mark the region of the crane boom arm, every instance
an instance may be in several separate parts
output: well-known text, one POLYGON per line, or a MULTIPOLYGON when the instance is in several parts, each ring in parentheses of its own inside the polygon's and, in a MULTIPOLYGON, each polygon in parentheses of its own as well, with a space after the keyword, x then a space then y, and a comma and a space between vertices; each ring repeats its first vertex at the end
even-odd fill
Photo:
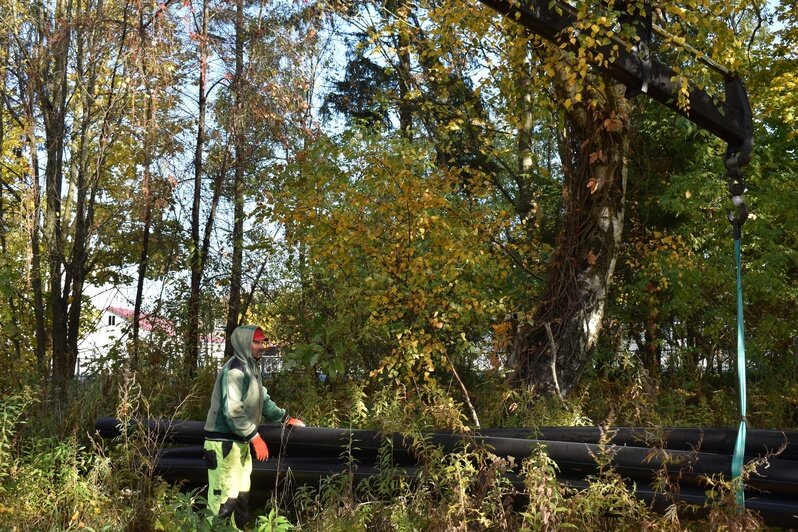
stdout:
MULTIPOLYGON (((689 119, 694 123, 725 141, 728 145, 727 158, 734 157, 742 165, 747 163, 752 147, 752 114, 746 91, 739 77, 735 75, 725 75, 725 101, 717 102, 705 91, 693 85, 689 86, 689 109, 685 110, 677 105, 679 88, 674 82, 677 76, 674 70, 653 57, 643 60, 638 53, 628 50, 627 43, 622 42, 614 52, 611 45, 596 48, 596 52, 602 52, 605 57, 617 57, 613 62, 603 65, 594 65, 628 88, 639 91, 641 87, 648 96, 689 119)), ((559 1, 541 0, 479 0, 484 4, 516 21, 532 32, 558 45, 574 46, 567 40, 569 36, 566 30, 575 24, 576 16, 572 7, 559 1)))

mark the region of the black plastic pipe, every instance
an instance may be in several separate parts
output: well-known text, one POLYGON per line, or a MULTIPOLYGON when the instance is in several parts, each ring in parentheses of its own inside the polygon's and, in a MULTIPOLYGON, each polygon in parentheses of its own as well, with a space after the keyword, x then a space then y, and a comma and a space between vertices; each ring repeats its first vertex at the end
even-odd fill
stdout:
MULTIPOLYGON (((464 449, 486 448, 498 456, 524 459, 542 446, 563 473, 584 476, 595 474, 597 470, 596 457, 602 454, 608 454, 608 463, 626 478, 648 484, 658 472, 666 472, 671 479, 682 484, 699 485, 709 476, 729 477, 731 468, 731 453, 711 453, 671 449, 665 450, 629 445, 602 446, 591 443, 484 436, 485 433, 520 434, 505 430, 469 435, 436 432, 422 435, 426 441, 448 453, 464 449)), ((264 425, 259 430, 269 446, 273 455, 289 458, 310 457, 318 458, 335 457, 348 453, 365 464, 374 462, 380 448, 384 448, 390 443, 391 458, 396 463, 407 466, 415 466, 420 459, 411 450, 420 443, 396 434, 386 436, 372 430, 357 430, 311 427, 296 428, 264 425)), ((798 496, 798 461, 771 458, 766 465, 760 466, 747 482, 751 488, 769 493, 798 496)), ((181 422, 149 421, 147 425, 153 433, 167 441, 200 444, 204 441, 201 422, 181 422)), ((105 436, 119 435, 118 422, 112 418, 101 418, 97 423, 99 432, 105 436)), ((600 434, 597 428, 580 428, 572 431, 571 438, 589 439, 600 434)), ((764 445, 787 437, 782 433, 766 432, 755 445, 764 445)), ((694 432, 676 433, 684 444, 702 437, 696 428, 694 432)), ((639 429, 623 429, 619 434, 626 432, 627 441, 636 435, 639 429)), ((716 431, 716 443, 723 444, 727 435, 722 431, 716 431)), ((549 429, 548 436, 554 436, 564 429, 549 429)))
MULTIPOLYGON (((288 427, 261 424, 259 431, 266 441, 277 450, 287 447, 286 452, 305 452, 309 450, 323 454, 328 453, 339 455, 349 444, 350 438, 361 454, 375 453, 385 444, 386 436, 375 430, 356 430, 332 428, 308 427, 295 431, 288 427)), ((610 444, 623 446, 658 447, 674 450, 693 450, 712 453, 732 453, 737 433, 736 429, 692 428, 666 428, 661 430, 632 427, 611 427, 607 432, 610 444)), ((522 428, 512 429, 483 429, 473 435, 476 439, 480 436, 596 444, 600 441, 603 429, 596 427, 542 427, 537 429, 522 428)), ((798 432, 789 432, 770 430, 748 430, 746 442, 746 455, 750 457, 764 456, 784 448, 777 458, 781 460, 798 460, 798 432)), ((147 420, 148 427, 153 435, 164 442, 201 445, 204 441, 204 422, 197 421, 147 420)), ((96 428, 102 437, 110 438, 120 436, 119 421, 111 416, 97 419, 96 428)), ((392 434, 392 442, 397 452, 406 451, 405 438, 392 434)), ((430 432, 426 435, 451 437, 452 433, 430 432)))
MULTIPOLYGON (((294 485, 306 484, 317 485, 320 479, 335 474, 351 474, 353 482, 357 483, 373 476, 385 473, 373 464, 357 464, 353 467, 341 460, 330 457, 323 458, 311 457, 277 457, 265 462, 254 461, 252 476, 252 492, 261 492, 284 489, 289 490, 294 485)), ((195 488, 204 486, 207 482, 207 470, 204 464, 202 447, 196 446, 187 448, 168 449, 159 454, 155 462, 155 473, 166 480, 195 488)), ((798 527, 798 498, 761 493, 749 489, 746 493, 746 508, 759 512, 765 523, 771 526, 798 527)), ((663 494, 644 484, 635 483, 634 496, 650 504, 653 510, 663 512, 674 500, 698 506, 690 511, 689 517, 701 517, 709 510, 703 506, 707 503, 706 489, 696 486, 681 486, 677 494, 663 494)), ((578 474, 561 472, 556 476, 559 483, 577 489, 586 489, 588 481, 578 474)), ((523 508, 528 501, 523 492, 523 478, 516 474, 509 474, 509 478, 518 493, 514 502, 517 507, 523 508)), ((391 470, 391 474, 413 479, 419 470, 414 467, 399 467, 391 470)))
MULTIPOLYGON (((478 432, 483 435, 500 437, 580 442, 585 443, 598 443, 603 435, 611 444, 649 447, 658 447, 677 450, 694 450, 717 453, 733 453, 738 429, 702 428, 667 428, 611 427, 607 429, 596 427, 542 427, 538 429, 518 428, 485 429, 478 432)), ((798 460, 798 432, 770 430, 748 430, 746 440, 746 456, 761 456, 778 452, 777 459, 798 460)))

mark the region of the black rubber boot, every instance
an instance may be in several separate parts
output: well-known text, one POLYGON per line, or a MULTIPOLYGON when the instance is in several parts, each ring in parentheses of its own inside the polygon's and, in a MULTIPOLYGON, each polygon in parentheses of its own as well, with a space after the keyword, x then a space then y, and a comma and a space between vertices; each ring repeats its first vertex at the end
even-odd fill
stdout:
POLYGON ((220 507, 218 515, 218 519, 224 519, 229 517, 236 510, 237 506, 237 499, 232 498, 228 498, 220 507))
POLYGON ((243 531, 248 519, 248 507, 250 492, 240 492, 235 502, 235 512, 234 517, 236 526, 243 531))

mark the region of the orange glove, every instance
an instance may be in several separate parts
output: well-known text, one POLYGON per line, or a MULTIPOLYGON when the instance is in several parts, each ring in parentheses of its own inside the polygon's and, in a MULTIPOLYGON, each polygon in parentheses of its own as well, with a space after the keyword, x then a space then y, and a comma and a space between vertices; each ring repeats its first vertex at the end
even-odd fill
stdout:
POLYGON ((268 447, 266 443, 258 433, 250 442, 255 452, 256 457, 258 461, 264 461, 268 460, 269 456, 269 452, 268 447))
POLYGON ((292 417, 288 417, 290 418, 286 421, 286 424, 291 426, 298 427, 306 427, 305 423, 301 420, 297 418, 292 417))

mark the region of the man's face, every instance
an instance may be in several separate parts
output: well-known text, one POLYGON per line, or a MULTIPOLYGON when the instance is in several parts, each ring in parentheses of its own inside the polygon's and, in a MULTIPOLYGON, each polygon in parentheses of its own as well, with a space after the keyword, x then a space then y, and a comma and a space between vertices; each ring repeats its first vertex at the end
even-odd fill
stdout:
POLYGON ((257 341, 253 340, 251 344, 251 354, 253 358, 257 361, 259 361, 267 347, 267 342, 265 339, 257 341))

